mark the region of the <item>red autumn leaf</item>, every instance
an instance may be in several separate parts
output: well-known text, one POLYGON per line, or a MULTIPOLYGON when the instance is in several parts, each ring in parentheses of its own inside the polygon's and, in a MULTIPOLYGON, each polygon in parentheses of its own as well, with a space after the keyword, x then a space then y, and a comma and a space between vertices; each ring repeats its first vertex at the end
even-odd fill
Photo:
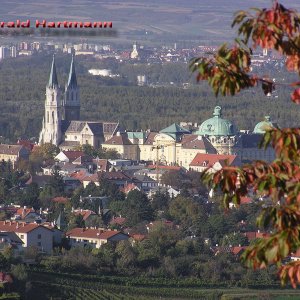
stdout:
POLYGON ((296 103, 296 104, 300 104, 300 88, 296 89, 295 89, 293 93, 292 92, 291 97, 292 101, 296 103))
POLYGON ((288 71, 297 71, 299 68, 300 63, 299 56, 297 55, 290 55, 292 56, 288 56, 286 62, 286 66, 288 71))

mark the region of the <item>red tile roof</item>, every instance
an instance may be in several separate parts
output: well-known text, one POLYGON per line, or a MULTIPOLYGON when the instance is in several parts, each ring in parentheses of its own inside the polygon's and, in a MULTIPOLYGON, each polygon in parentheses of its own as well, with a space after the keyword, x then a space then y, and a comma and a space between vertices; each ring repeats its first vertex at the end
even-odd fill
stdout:
POLYGON ((108 145, 132 145, 132 143, 127 137, 127 135, 123 134, 119 135, 116 135, 104 142, 103 145, 107 144, 108 145))
POLYGON ((81 171, 77 171, 69 175, 71 178, 78 179, 80 181, 81 181, 86 177, 87 171, 83 170, 79 170, 81 171))
POLYGON ((90 217, 88 216, 95 215, 96 215, 96 213, 90 210, 75 210, 74 213, 76 215, 80 215, 82 216, 84 221, 88 219, 90 217))
POLYGON ((35 144, 30 141, 26 140, 18 140, 17 143, 18 145, 22 145, 23 146, 29 150, 32 151, 33 147, 34 149, 35 144))
POLYGON ((14 145, 4 144, 0 144, 0 154, 11 155, 13 155, 18 156, 22 148, 24 148, 24 146, 22 145, 14 145))
POLYGON ((247 248, 244 246, 234 246, 236 247, 231 247, 230 250, 231 253, 235 255, 237 255, 241 253, 241 251, 242 251, 247 248))
POLYGON ((93 159, 92 157, 87 155, 82 155, 84 156, 80 156, 74 160, 73 161, 72 163, 75 164, 82 165, 80 164, 92 163, 93 159))
POLYGON ((261 232, 247 232, 243 234, 248 238, 249 242, 250 241, 257 238, 262 238, 269 237, 270 235, 269 233, 261 232))
POLYGON ((64 197, 56 197, 51 200, 56 203, 60 203, 65 204, 69 202, 69 199, 64 197))
POLYGON ((181 141, 182 147, 182 148, 187 149, 198 149, 205 150, 210 153, 216 154, 217 152, 208 139, 204 137, 199 137, 198 135, 194 135, 190 134, 191 135, 184 135, 181 141))
POLYGON ((62 151, 66 156, 69 160, 69 162, 71 162, 75 160, 81 156, 85 156, 85 153, 82 151, 62 151))
POLYGON ((16 212, 16 214, 22 216, 20 217, 25 218, 26 216, 27 215, 32 212, 34 212, 36 211, 32 208, 27 208, 23 207, 25 208, 19 208, 16 212))
POLYGON ((109 169, 110 165, 111 165, 107 159, 99 159, 95 158, 97 159, 93 159, 93 163, 97 166, 98 171, 109 171, 109 169))
POLYGON ((147 136, 144 144, 147 145, 152 145, 154 141, 155 136, 159 133, 156 132, 150 132, 147 136))
POLYGON ((104 179, 111 180, 121 180, 125 181, 132 180, 132 178, 128 175, 125 173, 121 171, 117 171, 105 172, 102 171, 97 174, 93 174, 89 176, 84 177, 82 180, 82 181, 93 182, 99 182, 99 176, 104 179))
POLYGON ((80 179, 80 181, 95 182, 99 182, 99 178, 97 174, 91 174, 93 175, 86 176, 80 179))
POLYGON ((111 225, 115 224, 119 225, 123 225, 126 221, 126 218, 120 217, 117 217, 113 218, 110 222, 111 225))
POLYGON ((39 227, 46 228, 44 229, 51 230, 51 229, 35 223, 13 222, 15 221, 13 221, 1 221, 0 224, 0 231, 14 232, 19 233, 27 233, 36 229, 39 227))
POLYGON ((146 237, 146 235, 140 234, 132 234, 131 237, 136 241, 143 241, 146 237))
POLYGON ((106 240, 116 235, 121 233, 120 231, 108 230, 101 229, 97 229, 87 228, 88 229, 80 228, 74 228, 67 232, 66 235, 68 237, 88 238, 99 239, 104 240, 102 239, 106 240))
POLYGON ((126 194, 133 190, 140 190, 134 183, 130 183, 128 184, 123 188, 120 190, 126 194))
POLYGON ((214 164, 218 162, 224 167, 226 160, 229 165, 231 165, 236 162, 235 161, 237 157, 236 155, 229 155, 215 154, 211 154, 198 153, 195 157, 190 164, 190 166, 203 166, 208 168, 213 167, 214 164))

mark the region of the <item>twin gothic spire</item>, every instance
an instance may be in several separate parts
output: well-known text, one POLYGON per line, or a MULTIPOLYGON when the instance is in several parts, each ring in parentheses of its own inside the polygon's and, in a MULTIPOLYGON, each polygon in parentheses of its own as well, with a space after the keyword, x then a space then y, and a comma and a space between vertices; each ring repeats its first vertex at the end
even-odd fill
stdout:
MULTIPOLYGON (((59 86, 57 76, 55 60, 55 55, 53 55, 53 57, 50 74, 49 78, 48 87, 53 88, 58 88, 59 86)), ((77 88, 77 81, 75 69, 74 59, 74 55, 73 53, 71 63, 68 80, 67 84, 67 88, 77 88)))

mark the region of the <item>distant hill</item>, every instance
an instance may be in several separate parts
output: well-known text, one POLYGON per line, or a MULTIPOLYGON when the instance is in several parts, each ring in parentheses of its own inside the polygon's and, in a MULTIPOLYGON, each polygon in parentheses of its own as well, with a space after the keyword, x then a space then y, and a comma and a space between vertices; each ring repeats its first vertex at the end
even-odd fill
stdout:
MULTIPOLYGON (((160 130, 175 122, 187 121, 201 123, 212 116, 213 109, 217 105, 222 105, 224 118, 229 119, 240 129, 251 129, 268 114, 281 127, 299 127, 300 107, 292 103, 290 96, 291 90, 287 87, 280 87, 277 92, 278 98, 270 98, 265 96, 260 88, 246 90, 234 97, 215 97, 206 83, 201 83, 188 89, 179 88, 173 86, 156 88, 135 86, 135 79, 140 69, 144 69, 151 80, 165 82, 175 81, 184 82, 190 75, 186 64, 169 64, 148 66, 144 64, 137 65, 121 64, 115 66, 114 72, 123 76, 113 79, 89 75, 88 70, 92 65, 96 68, 105 68, 104 62, 95 59, 82 56, 77 56, 76 61, 77 79, 80 87, 81 115, 83 120, 95 120, 118 121, 128 130, 145 130, 150 128, 154 130, 160 130)), ((52 54, 45 55, 44 53, 30 57, 21 57, 3 60, 0 64, 0 142, 4 142, 5 138, 9 138, 14 142, 20 137, 26 138, 37 137, 41 128, 44 113, 45 93, 45 87, 49 77, 52 54)), ((71 58, 69 54, 56 54, 57 71, 59 84, 63 87, 66 82, 71 58)), ((290 78, 278 69, 274 68, 268 71, 272 74, 276 74, 276 78, 290 78)))
MULTIPOLYGON (((0 11, 0 20, 13 20, 17 18, 25 19, 30 18, 33 20, 37 19, 57 20, 106 20, 113 21, 114 27, 120 32, 120 39, 131 41, 135 39, 140 39, 148 41, 189 41, 193 40, 205 43, 217 42, 232 38, 234 32, 230 27, 233 14, 236 10, 252 7, 265 7, 270 6, 271 0, 212 0, 208 1, 196 0, 114 0, 107 1, 101 0, 64 0, 66 1, 54 0, 50 1, 44 0, 30 0, 25 2, 18 0, 13 1, 9 0, 1 0, 0 11)), ((300 8, 300 2, 291 0, 282 0, 287 7, 300 8)))

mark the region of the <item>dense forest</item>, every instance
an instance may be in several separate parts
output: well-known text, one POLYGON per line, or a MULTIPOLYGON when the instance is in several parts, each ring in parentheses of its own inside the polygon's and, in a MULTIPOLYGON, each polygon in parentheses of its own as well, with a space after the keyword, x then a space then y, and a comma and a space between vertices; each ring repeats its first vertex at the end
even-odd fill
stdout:
MULTIPOLYGON (((113 59, 101 60, 79 56, 76 59, 76 68, 80 90, 82 107, 81 112, 82 119, 94 120, 118 121, 129 130, 136 130, 145 129, 159 130, 174 122, 189 121, 200 123, 211 116, 215 105, 222 105, 224 117, 232 121, 241 129, 252 129, 265 115, 269 115, 282 127, 297 127, 298 123, 300 108, 296 107, 288 100, 290 90, 283 86, 277 91, 278 98, 265 96, 260 88, 242 93, 235 97, 217 98, 212 94, 206 84, 194 84, 194 77, 188 69, 188 64, 180 63, 152 64, 141 64, 121 63, 113 59), (114 78, 93 76, 88 73, 89 68, 108 68, 121 76, 114 78), (150 83, 164 85, 164 87, 137 87, 135 78, 139 74, 146 74, 150 83), (192 83, 188 89, 183 89, 181 84, 187 82, 192 83), (169 83, 174 82, 174 87, 169 83)), ((45 89, 49 74, 52 55, 39 54, 31 57, 22 57, 4 60, 0 64, 0 135, 3 141, 15 141, 18 137, 27 138, 37 137, 41 128, 44 109, 45 89)), ((56 61, 59 83, 63 87, 67 79, 71 56, 61 54, 57 56, 56 61)), ((272 67, 261 71, 267 73, 271 78, 275 74, 282 79, 285 74, 272 67)))

